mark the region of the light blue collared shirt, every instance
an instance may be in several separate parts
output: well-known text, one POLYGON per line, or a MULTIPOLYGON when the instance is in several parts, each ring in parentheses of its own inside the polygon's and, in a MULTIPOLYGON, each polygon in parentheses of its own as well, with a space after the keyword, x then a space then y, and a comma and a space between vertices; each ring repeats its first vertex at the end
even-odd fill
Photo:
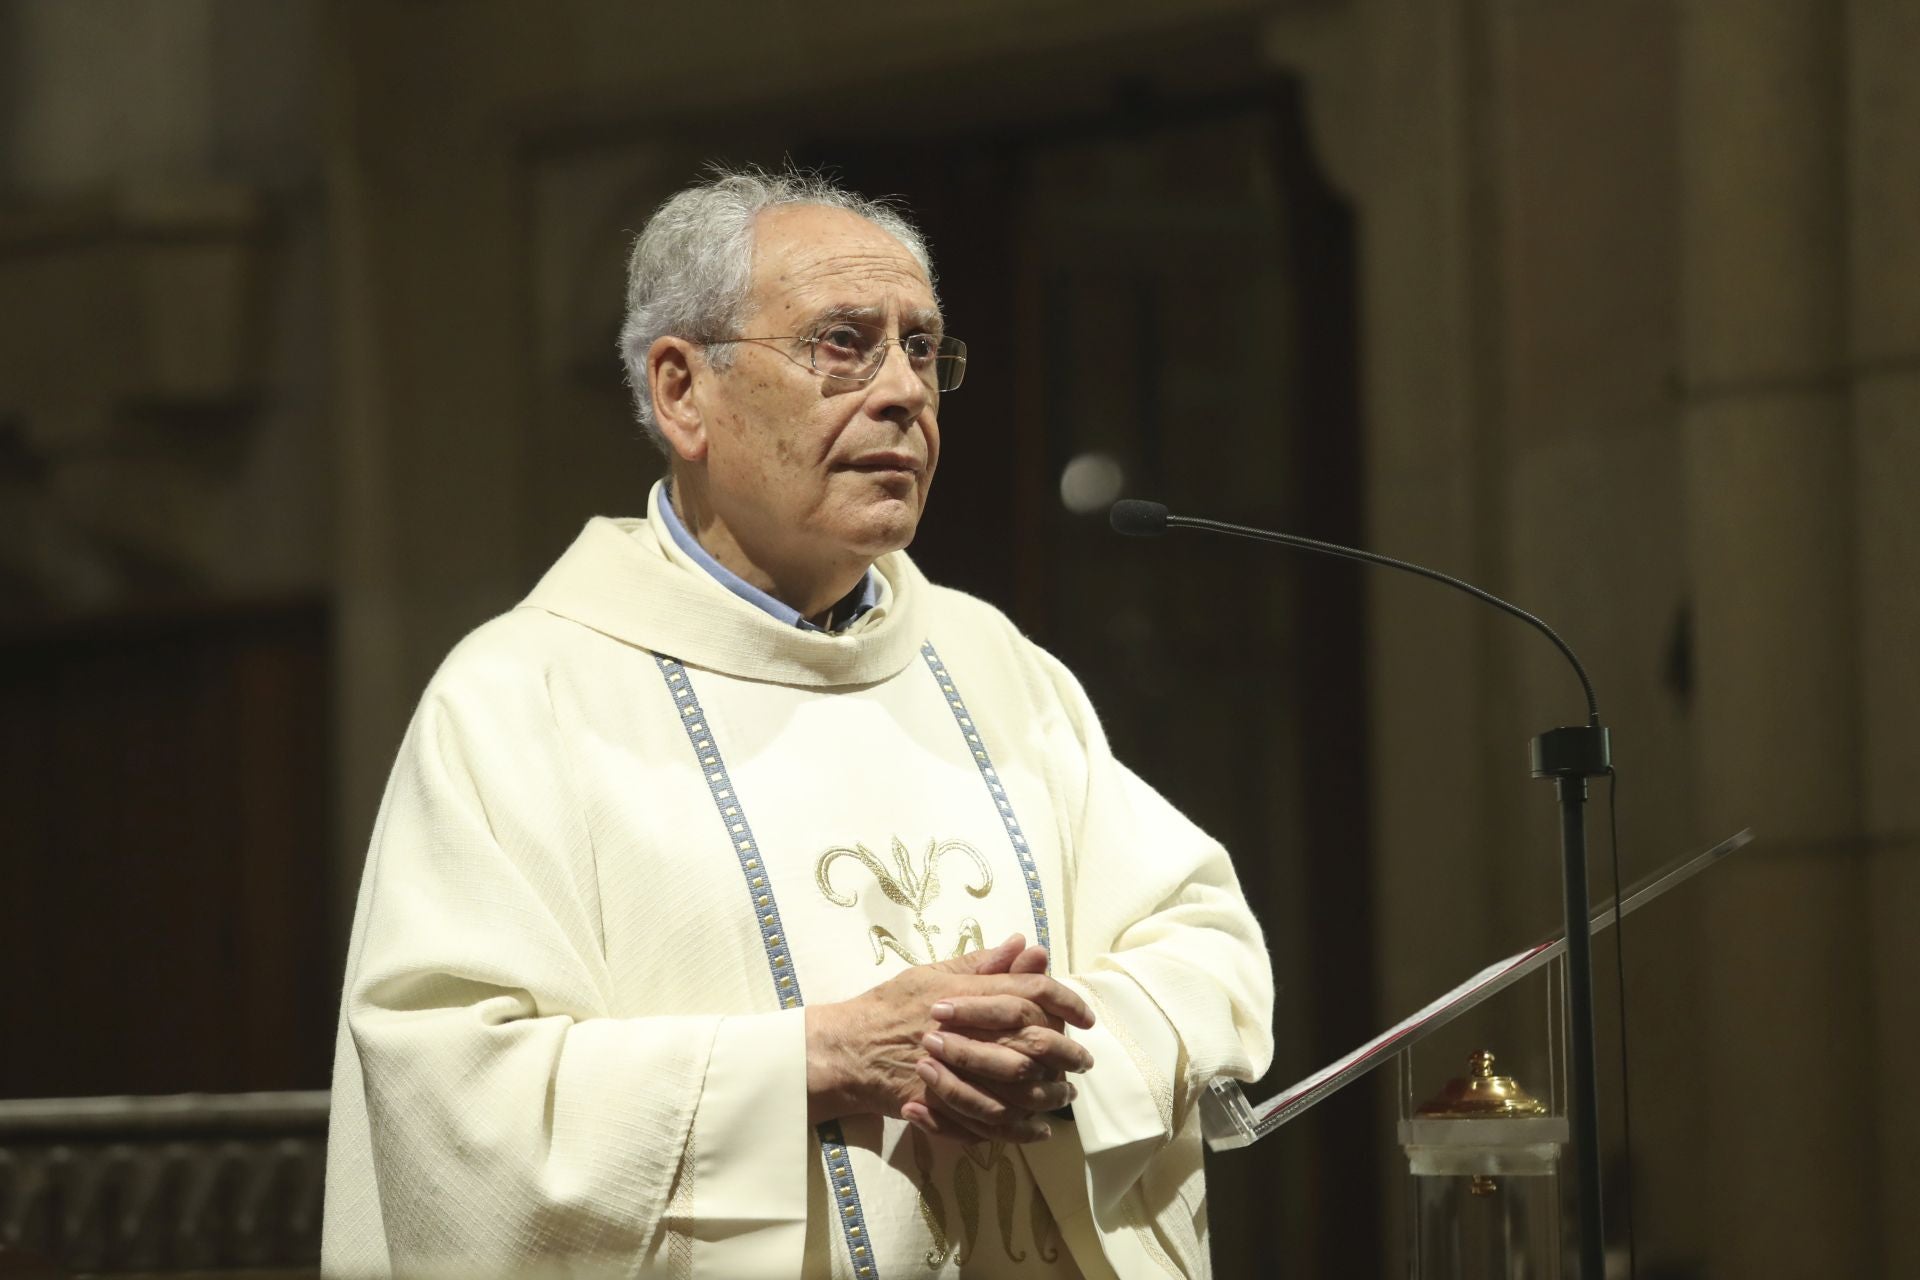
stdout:
POLYGON ((718 562, 686 529, 672 506, 670 486, 663 485, 659 507, 662 522, 675 543, 722 585, 737 596, 786 624, 810 631, 833 632, 843 630, 874 607, 879 601, 879 583, 870 567, 855 588, 828 610, 829 627, 822 628, 800 615, 797 610, 747 582, 718 562))

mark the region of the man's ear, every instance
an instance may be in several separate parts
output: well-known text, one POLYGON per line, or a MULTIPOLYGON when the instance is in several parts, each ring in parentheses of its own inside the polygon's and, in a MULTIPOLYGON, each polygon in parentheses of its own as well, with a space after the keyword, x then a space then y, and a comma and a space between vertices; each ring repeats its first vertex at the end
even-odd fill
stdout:
POLYGON ((696 379, 713 376, 697 345, 679 337, 663 336, 655 340, 647 353, 646 370, 656 424, 665 440, 679 458, 695 463, 705 457, 708 445, 703 417, 695 393, 696 379))

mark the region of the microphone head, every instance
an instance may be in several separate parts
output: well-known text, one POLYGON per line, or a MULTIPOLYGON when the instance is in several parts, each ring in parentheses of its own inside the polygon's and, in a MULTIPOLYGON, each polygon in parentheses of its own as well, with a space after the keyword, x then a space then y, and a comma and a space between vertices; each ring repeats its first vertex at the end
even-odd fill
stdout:
POLYGON ((1113 504, 1110 513, 1110 522, 1113 529, 1123 535, 1139 537, 1158 536, 1164 534, 1168 526, 1168 508, 1161 503, 1135 499, 1123 499, 1113 504))

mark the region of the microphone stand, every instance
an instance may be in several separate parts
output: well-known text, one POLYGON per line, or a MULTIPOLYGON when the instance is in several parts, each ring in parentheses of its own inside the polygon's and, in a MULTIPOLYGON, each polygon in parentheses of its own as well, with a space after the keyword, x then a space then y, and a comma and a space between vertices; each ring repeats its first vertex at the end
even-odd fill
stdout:
POLYGON ((1531 777, 1554 780, 1559 807, 1568 993, 1567 1010, 1573 1079, 1569 1108, 1579 1220, 1580 1275, 1586 1280, 1604 1280, 1604 1236, 1589 901, 1587 872, 1585 812, 1589 780, 1611 772, 1609 731, 1601 724, 1592 683, 1576 655, 1551 627, 1536 616, 1465 581, 1412 562, 1310 538, 1200 518, 1172 515, 1158 503, 1124 499, 1112 508, 1111 522, 1118 533, 1154 537, 1169 528, 1188 528, 1237 536, 1406 571, 1460 590, 1522 620, 1543 633, 1569 661, 1582 685, 1588 708, 1588 724, 1551 728, 1530 740, 1531 777))
POLYGON ((1611 772, 1609 732, 1599 724, 1596 711, 1588 725, 1552 728, 1531 739, 1531 776, 1554 781, 1559 805, 1568 982, 1567 1012, 1570 1023, 1570 1052, 1574 1078, 1569 1104, 1580 1219, 1581 1275, 1597 1280, 1604 1276, 1603 1220, 1590 930, 1584 926, 1589 917, 1585 820, 1588 780, 1611 772))

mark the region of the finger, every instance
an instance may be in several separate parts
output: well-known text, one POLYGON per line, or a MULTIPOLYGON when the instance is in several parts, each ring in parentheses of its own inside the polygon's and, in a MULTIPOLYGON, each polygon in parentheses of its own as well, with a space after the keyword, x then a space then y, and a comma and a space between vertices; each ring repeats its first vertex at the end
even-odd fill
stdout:
POLYGON ((1091 1029, 1095 1020, 1092 1010, 1078 993, 1058 981, 1040 974, 1009 976, 1005 981, 1018 983, 1020 987, 1017 991, 1054 1016, 1083 1029, 1091 1029))
POLYGON ((1047 948, 1035 944, 1026 948, 1011 963, 1008 972, 1016 974, 1033 973, 1045 974, 1049 958, 1047 948))
POLYGON ((1024 935, 1015 934, 993 948, 965 953, 930 967, 949 973, 962 974, 1004 974, 1025 949, 1024 935))
MULTIPOLYGON (((1048 1079, 1026 1084, 1003 1084, 974 1077, 961 1070, 955 1070, 956 1077, 966 1084, 972 1085, 983 1093, 1007 1105, 1015 1116, 1044 1117, 1069 1105, 1077 1098, 1077 1087, 1066 1080, 1048 1079)), ((975 1121, 977 1127, 983 1123, 975 1121)))
POLYGON ((1077 1086, 1026 1056, 999 1046, 974 1044, 958 1036, 929 1036, 928 1050, 964 1082, 1020 1110, 1035 1113, 1053 1112, 1070 1104, 1077 1096, 1077 1086))
POLYGON ((904 1104, 902 1108, 902 1119, 931 1135, 950 1139, 957 1142, 970 1143, 991 1140, 987 1136, 968 1126, 950 1114, 943 1114, 933 1111, 925 1102, 915 1101, 904 1104))
POLYGON ((1071 1104, 1077 1097, 1077 1088, 1071 1081, 1047 1081, 1038 1083, 1016 1086, 1004 1086, 997 1090, 997 1095, 1014 1106, 1040 1116, 1057 1111, 1071 1104))
POLYGON ((1044 1140, 1051 1136, 1051 1128, 1045 1121, 1031 1116, 1017 1123, 999 1126, 988 1126, 978 1122, 965 1122, 934 1099, 927 1108, 926 1131, 963 1144, 998 1143, 1023 1145, 1044 1140))
POLYGON ((1071 990, 1051 980, 1037 975, 990 977, 986 990, 974 995, 953 994, 931 1005, 931 1016, 941 1022, 955 1021, 982 1028, 1008 1030, 1029 1025, 1060 1025, 1069 1022, 1084 1029, 1093 1026, 1092 1014, 1071 990))
POLYGON ((985 1136, 966 1126, 951 1115, 943 1116, 928 1108, 926 1104, 917 1102, 904 1105, 902 1109, 902 1118, 928 1134, 967 1144, 989 1140, 985 1136))
POLYGON ((1015 995, 951 996, 935 1003, 930 1008, 931 1015, 939 1024, 962 1026, 988 1032, 1011 1032, 1035 1025, 1048 1025, 1050 1021, 1045 1011, 1032 1002, 1015 995))
POLYGON ((1013 1142, 1033 1142, 1050 1136, 1051 1130, 1044 1120, 1023 1109, 1011 1105, 963 1080, 942 1064, 932 1059, 922 1059, 918 1069, 925 1088, 927 1106, 933 1113, 954 1117, 967 1127, 997 1139, 1013 1142))
POLYGON ((1094 1026, 1093 1012, 1078 993, 1054 979, 1038 973, 1022 974, 978 975, 979 995, 1009 995, 1019 997, 1037 1006, 1049 1015, 1085 1029, 1094 1026))
POLYGON ((1080 1073, 1092 1069, 1094 1057, 1085 1046, 1050 1028, 1032 1027, 994 1037, 981 1037, 946 1024, 922 1038, 922 1048, 957 1070, 999 1082, 1011 1084, 1057 1079, 1061 1073, 1080 1073))
POLYGON ((977 1040, 958 1034, 947 1036, 937 1033, 929 1033, 922 1037, 922 1046, 928 1054, 946 1064, 956 1072, 983 1082, 1006 1085, 1015 1085, 1041 1081, 1046 1078, 1047 1068, 1019 1051, 996 1043, 977 1040))

